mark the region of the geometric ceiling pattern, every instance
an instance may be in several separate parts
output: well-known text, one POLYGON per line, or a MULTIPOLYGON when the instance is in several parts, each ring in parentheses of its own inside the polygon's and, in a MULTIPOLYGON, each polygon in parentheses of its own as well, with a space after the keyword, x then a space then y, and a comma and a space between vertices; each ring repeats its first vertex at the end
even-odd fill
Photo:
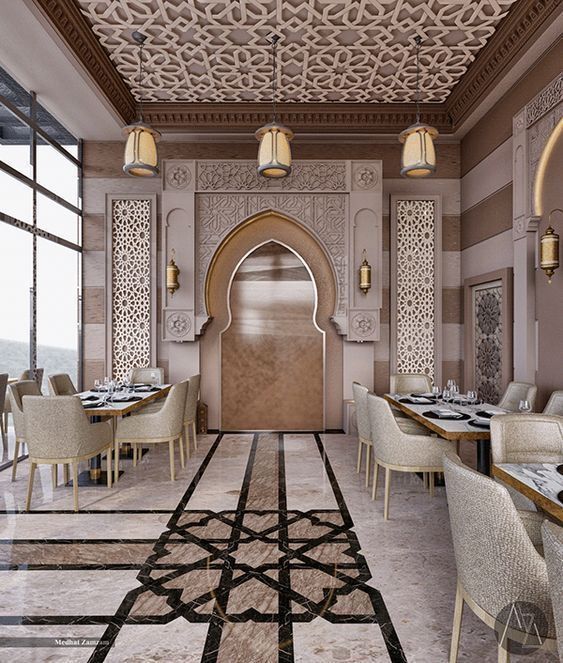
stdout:
POLYGON ((278 47, 278 100, 283 102, 392 103, 414 101, 416 74, 413 44, 415 35, 422 37, 421 58, 421 102, 443 102, 488 40, 516 0, 231 0, 75 0, 78 6, 120 74, 138 99, 138 50, 130 35, 136 29, 146 34, 144 97, 145 101, 224 102, 268 102, 271 98, 271 48, 267 40, 273 31, 281 37, 278 47))

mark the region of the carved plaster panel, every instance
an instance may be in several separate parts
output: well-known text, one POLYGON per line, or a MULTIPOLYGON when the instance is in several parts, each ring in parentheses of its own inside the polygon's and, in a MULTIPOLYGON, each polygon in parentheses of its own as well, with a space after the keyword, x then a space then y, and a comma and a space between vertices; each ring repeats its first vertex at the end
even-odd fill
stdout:
POLYGON ((184 341, 194 340, 194 332, 193 311, 174 309, 165 309, 163 320, 163 340, 179 342, 184 341))

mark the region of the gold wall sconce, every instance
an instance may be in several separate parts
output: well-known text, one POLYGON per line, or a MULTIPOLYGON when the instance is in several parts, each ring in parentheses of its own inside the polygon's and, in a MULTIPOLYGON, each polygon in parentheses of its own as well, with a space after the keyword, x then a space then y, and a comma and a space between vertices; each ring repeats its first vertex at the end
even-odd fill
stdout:
POLYGON ((540 266, 548 278, 548 283, 551 284, 553 274, 559 267, 559 235, 556 233, 551 225, 551 217, 555 212, 559 212, 563 213, 563 210, 555 209, 549 215, 549 225, 545 232, 541 237, 540 244, 540 266))
POLYGON ((362 255, 363 259, 359 269, 359 287, 361 291, 366 295, 372 285, 371 280, 371 265, 367 262, 366 251, 364 248, 362 255))
POLYGON ((175 250, 172 248, 170 261, 168 263, 166 269, 166 287, 171 297, 180 286, 178 278, 180 271, 174 260, 175 256, 175 250))

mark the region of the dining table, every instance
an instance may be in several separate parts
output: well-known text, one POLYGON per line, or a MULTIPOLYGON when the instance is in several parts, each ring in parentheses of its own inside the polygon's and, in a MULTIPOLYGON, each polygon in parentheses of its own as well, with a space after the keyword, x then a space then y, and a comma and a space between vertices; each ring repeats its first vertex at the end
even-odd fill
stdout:
POLYGON ((504 414, 508 411, 488 403, 474 404, 468 404, 466 399, 460 397, 452 402, 445 403, 438 400, 431 394, 388 394, 383 395, 389 404, 442 438, 453 442, 468 441, 476 445, 476 463, 478 471, 487 475, 491 474, 490 445, 490 419, 496 414, 504 414), (451 416, 457 418, 447 418, 447 412, 451 412, 451 416))
POLYGON ((548 517, 563 525, 563 464, 558 465, 554 463, 505 463, 493 465, 492 470, 493 476, 514 489, 532 501, 548 517))
MULTIPOLYGON (((93 423, 109 419, 115 432, 116 421, 120 417, 127 416, 140 410, 150 403, 167 395, 171 388, 172 384, 154 385, 139 384, 134 386, 129 390, 117 391, 110 395, 105 388, 87 390, 77 394, 81 401, 87 415, 93 423)), ((101 454, 91 458, 89 470, 79 475, 79 485, 85 485, 100 484, 105 483, 107 479, 106 472, 102 472, 102 465, 101 454)), ((119 463, 117 462, 114 469, 114 482, 119 480, 119 463)), ((115 448, 115 453, 118 454, 119 450, 115 448)))

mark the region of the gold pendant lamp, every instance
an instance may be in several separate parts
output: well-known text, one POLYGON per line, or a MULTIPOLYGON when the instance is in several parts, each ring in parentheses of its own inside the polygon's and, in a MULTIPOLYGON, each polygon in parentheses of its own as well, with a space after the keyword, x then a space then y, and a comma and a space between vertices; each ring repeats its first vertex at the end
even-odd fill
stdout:
POLYGON ((436 155, 433 141, 438 136, 438 132, 435 128, 420 122, 420 66, 419 55, 422 39, 418 34, 415 38, 416 48, 416 66, 417 70, 416 77, 417 82, 416 111, 416 122, 399 134, 399 141, 403 144, 400 174, 405 177, 416 178, 423 178, 433 174, 436 169, 436 155))
POLYGON ((291 173, 291 149, 289 143, 293 137, 293 132, 277 121, 276 105, 277 85, 277 59, 276 55, 277 43, 281 37, 275 34, 271 36, 272 50, 272 67, 273 71, 272 82, 273 118, 271 123, 265 125, 256 131, 255 135, 260 144, 258 152, 258 165, 257 170, 260 175, 269 178, 283 178, 291 173))
POLYGON ((143 93, 142 89, 143 77, 143 46, 146 39, 145 35, 135 31, 132 35, 134 40, 139 46, 139 86, 141 93, 139 108, 139 121, 126 126, 122 131, 126 139, 123 171, 132 177, 155 177, 159 175, 158 162, 158 154, 156 144, 160 137, 160 133, 145 123, 143 119, 143 93))

